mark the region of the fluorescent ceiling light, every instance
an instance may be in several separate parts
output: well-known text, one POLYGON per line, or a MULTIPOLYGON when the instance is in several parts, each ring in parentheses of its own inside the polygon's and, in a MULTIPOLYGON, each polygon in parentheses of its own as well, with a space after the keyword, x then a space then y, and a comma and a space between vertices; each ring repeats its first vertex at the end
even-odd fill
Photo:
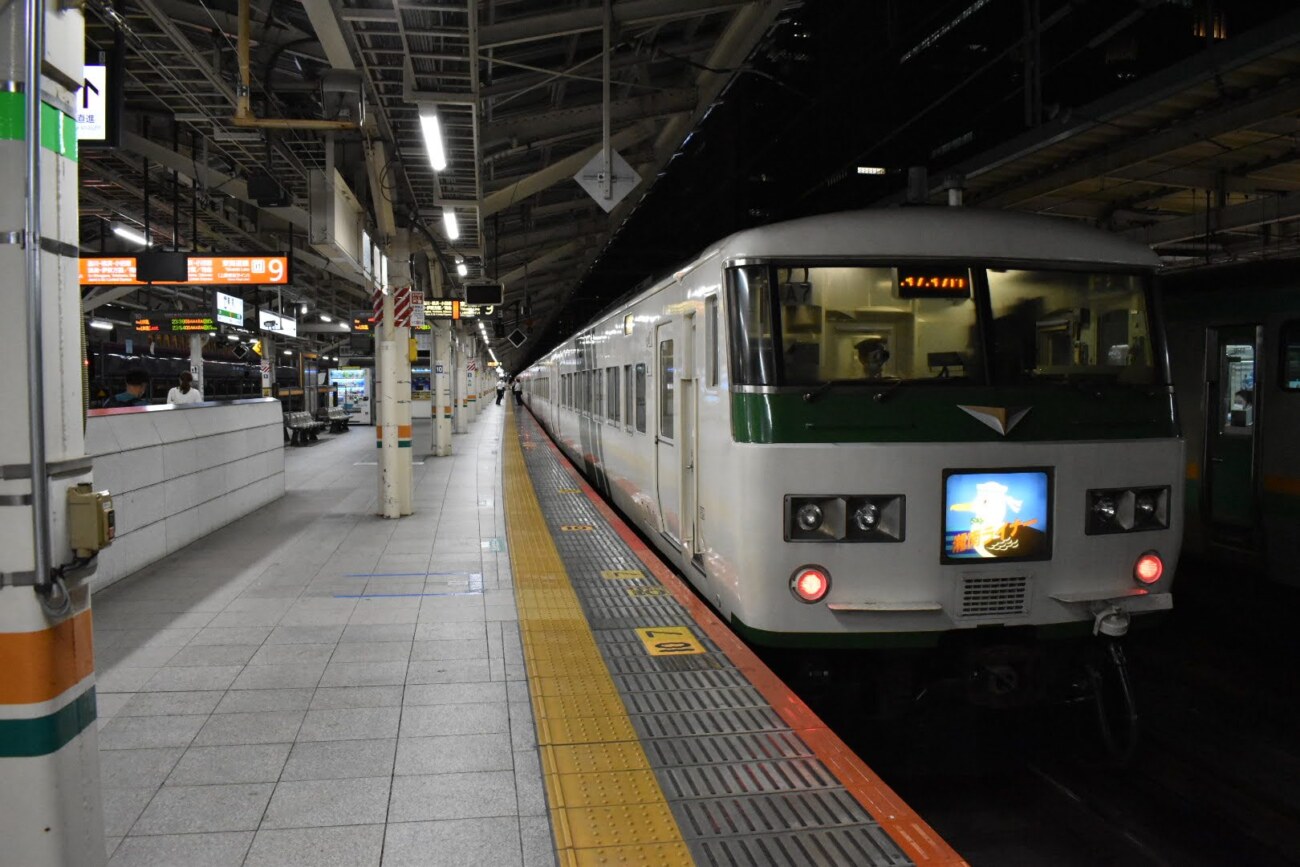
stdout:
POLYGON ((227 334, 227 340, 234 342, 239 342, 241 338, 238 334, 227 334))
POLYGON ((887 173, 885 167, 870 166, 857 166, 857 173, 861 175, 883 175, 887 173))
POLYGON ((447 167, 446 153, 443 144, 437 113, 432 109, 421 109, 420 118, 420 123, 426 147, 432 167, 436 171, 444 171, 447 167))
POLYGON ((463 277, 467 276, 468 270, 467 266, 463 262, 458 264, 457 265, 457 272, 459 276, 463 277))
POLYGON ((113 324, 107 321, 99 319, 91 319, 88 324, 92 328, 103 330, 110 330, 114 327, 113 324))
POLYGON ((120 224, 112 224, 112 230, 116 235, 134 243, 145 246, 149 245, 148 239, 143 233, 120 224))
POLYGON ((287 350, 283 350, 283 354, 286 355, 292 355, 292 350, 285 349, 287 350))
POLYGON ((327 314, 321 313, 320 317, 322 321, 327 323, 332 321, 332 317, 327 314))
POLYGON ((445 233, 448 240, 457 240, 459 237, 459 229, 457 220, 454 209, 447 207, 443 207, 443 216, 445 233))

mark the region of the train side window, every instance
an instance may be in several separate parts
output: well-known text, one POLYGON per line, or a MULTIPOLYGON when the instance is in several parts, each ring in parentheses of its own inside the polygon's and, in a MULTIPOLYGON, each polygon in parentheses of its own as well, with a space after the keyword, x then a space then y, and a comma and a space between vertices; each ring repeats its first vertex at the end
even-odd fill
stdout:
POLYGON ((636 431, 646 433, 646 367, 644 363, 638 363, 635 367, 635 417, 636 431))
POLYGON ((607 387, 607 401, 608 417, 611 424, 618 425, 620 418, 619 370, 615 365, 606 369, 607 387))
POLYGON ((1291 320, 1282 324, 1279 337, 1281 356, 1279 366, 1281 374, 1280 387, 1286 391, 1300 391, 1300 320, 1291 320))
POLYGON ((624 378, 624 390, 626 398, 626 411, 624 415, 626 428, 630 432, 632 429, 634 414, 634 387, 632 365, 628 364, 623 366, 624 378))
POLYGON ((659 349, 659 374, 660 378, 659 393, 659 435, 666 439, 674 439, 674 410, 673 401, 674 379, 674 339, 660 340, 659 349))
POLYGON ((593 391, 593 397, 592 412, 593 418, 602 418, 604 414, 604 390, 603 373, 599 368, 591 372, 593 391))
POLYGON ((718 299, 716 295, 711 295, 705 299, 705 311, 706 345, 705 349, 706 363, 706 382, 709 387, 716 387, 718 383, 718 299))

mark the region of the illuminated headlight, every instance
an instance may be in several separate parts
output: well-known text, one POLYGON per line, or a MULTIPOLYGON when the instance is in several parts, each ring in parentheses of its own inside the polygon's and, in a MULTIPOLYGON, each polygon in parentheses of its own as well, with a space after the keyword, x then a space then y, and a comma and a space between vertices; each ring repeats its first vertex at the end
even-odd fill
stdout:
POLYGON ((904 541, 904 495, 790 495, 785 498, 785 541, 894 542, 904 541))
POLYGON ((1103 496, 1096 499, 1092 504, 1091 511, 1098 521, 1105 523, 1113 522, 1116 518, 1117 514, 1117 507, 1115 499, 1109 496, 1103 496))
POLYGON ((824 515, 821 507, 815 503, 806 503, 797 510, 796 521, 800 529, 806 532, 816 531, 822 524, 824 515))
POLYGON ((865 533, 876 529, 880 522, 881 511, 875 503, 867 502, 853 512, 853 524, 859 530, 865 533))
POLYGON ((1167 529, 1169 524, 1170 486, 1120 489, 1094 489, 1087 492, 1086 534, 1097 535, 1167 529))

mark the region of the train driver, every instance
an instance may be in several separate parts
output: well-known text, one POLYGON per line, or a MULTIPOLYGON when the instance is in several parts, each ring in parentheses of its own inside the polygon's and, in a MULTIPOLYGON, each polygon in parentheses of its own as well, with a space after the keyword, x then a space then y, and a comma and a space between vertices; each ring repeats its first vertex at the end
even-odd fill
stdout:
POLYGON ((890 357, 885 339, 877 337, 869 337, 856 344, 855 348, 865 376, 870 379, 880 379, 883 375, 883 367, 890 357))

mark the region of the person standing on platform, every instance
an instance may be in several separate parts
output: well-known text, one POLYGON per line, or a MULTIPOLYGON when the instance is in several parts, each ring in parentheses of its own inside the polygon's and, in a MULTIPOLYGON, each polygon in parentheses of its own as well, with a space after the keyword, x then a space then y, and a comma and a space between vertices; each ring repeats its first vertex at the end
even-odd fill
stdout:
POLYGON ((179 385, 170 389, 167 398, 169 404, 183 405, 201 402, 203 398, 201 392, 192 385, 193 377, 191 373, 187 371, 179 374, 179 385))
POLYGON ((125 379, 125 390, 105 400, 102 408, 114 408, 144 406, 149 404, 149 400, 145 395, 148 383, 148 375, 145 371, 136 369, 127 372, 125 379))
POLYGON ((513 381, 512 388, 513 395, 517 406, 522 404, 522 384, 516 375, 513 381))
POLYGON ((506 391, 506 382, 504 378, 499 378, 496 384, 496 405, 500 406, 506 391))

